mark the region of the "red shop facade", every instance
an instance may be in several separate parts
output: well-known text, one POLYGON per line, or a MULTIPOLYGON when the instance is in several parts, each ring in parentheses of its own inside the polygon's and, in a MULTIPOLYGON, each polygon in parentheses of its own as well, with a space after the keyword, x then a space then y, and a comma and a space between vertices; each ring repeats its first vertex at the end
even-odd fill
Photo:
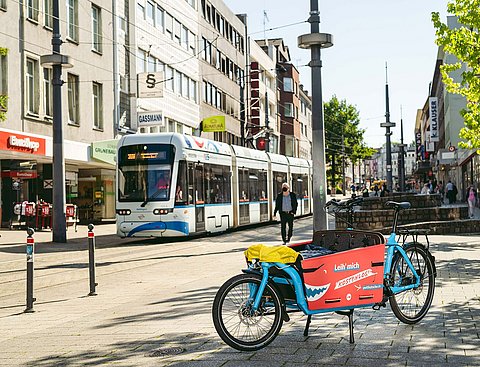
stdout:
POLYGON ((0 130, 0 204, 0 222, 2 227, 7 227, 14 215, 14 206, 24 202, 37 202, 41 201, 52 202, 52 190, 45 190, 42 183, 46 180, 52 180, 52 170, 51 159, 46 157, 47 143, 44 138, 32 135, 19 133, 15 131, 0 130))

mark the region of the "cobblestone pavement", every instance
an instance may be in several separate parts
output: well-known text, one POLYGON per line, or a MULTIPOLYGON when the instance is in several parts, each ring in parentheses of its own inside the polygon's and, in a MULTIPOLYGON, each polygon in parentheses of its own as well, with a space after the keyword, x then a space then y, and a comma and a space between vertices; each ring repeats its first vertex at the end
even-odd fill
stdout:
MULTIPOLYGON (((339 366, 480 366, 480 236, 431 236, 431 247, 436 259, 438 273, 435 297, 430 312, 418 325, 406 325, 399 322, 388 307, 379 311, 364 308, 355 312, 355 345, 348 344, 348 317, 330 313, 313 318, 309 337, 302 336, 306 317, 296 313, 283 327, 277 339, 269 346, 257 352, 238 352, 225 345, 216 334, 210 315, 213 297, 223 282, 240 271, 244 264, 243 250, 252 243, 279 243, 279 226, 275 225, 180 242, 123 240, 114 237, 114 225, 97 226, 97 297, 88 297, 88 258, 85 227, 79 227, 77 234, 69 229, 69 244, 50 244, 51 233, 45 232, 34 235, 38 243, 35 258, 35 313, 25 313, 25 233, 18 231, 1 231, 0 246, 0 366, 80 366, 97 365, 132 366, 339 366), (179 355, 165 354, 181 350, 179 355)), ((312 217, 295 221, 295 241, 311 238, 312 217)))

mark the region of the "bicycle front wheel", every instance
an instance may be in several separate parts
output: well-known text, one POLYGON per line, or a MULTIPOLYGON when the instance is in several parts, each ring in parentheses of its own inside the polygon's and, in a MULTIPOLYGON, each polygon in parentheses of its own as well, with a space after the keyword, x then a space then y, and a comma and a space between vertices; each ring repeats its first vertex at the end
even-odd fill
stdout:
MULTIPOLYGON (((414 288, 395 294, 390 297, 390 306, 396 317, 402 322, 408 324, 413 324, 419 322, 427 313, 431 305, 434 294, 435 282, 434 265, 431 258, 423 246, 413 246, 404 249, 415 270, 420 277, 420 283, 418 287, 414 288)), ((393 286, 404 286, 416 283, 415 275, 407 264, 405 258, 398 252, 394 258, 392 265, 391 273, 393 286)))
POLYGON ((241 274, 230 279, 219 289, 214 300, 212 312, 214 325, 219 335, 225 343, 238 350, 245 351, 252 351, 260 349, 272 342, 280 331, 283 322, 282 315, 282 307, 280 297, 273 287, 269 284, 266 285, 258 310, 253 311, 252 307, 259 286, 261 282, 261 277, 253 274, 241 274))

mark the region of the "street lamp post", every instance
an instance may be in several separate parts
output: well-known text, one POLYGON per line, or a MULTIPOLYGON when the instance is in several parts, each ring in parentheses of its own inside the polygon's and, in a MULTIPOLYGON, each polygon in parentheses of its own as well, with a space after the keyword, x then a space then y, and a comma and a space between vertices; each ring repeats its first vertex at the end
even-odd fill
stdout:
POLYGON ((404 144, 403 127, 403 117, 402 115, 401 117, 400 123, 401 131, 401 143, 399 146, 399 182, 400 190, 401 192, 405 192, 405 149, 406 145, 404 144))
POLYGON ((391 142, 391 137, 392 133, 390 129, 395 127, 395 123, 390 121, 389 102, 388 78, 387 75, 387 64, 386 67, 386 84, 385 88, 386 104, 386 112, 385 116, 386 118, 386 122, 379 125, 386 128, 386 167, 387 175, 386 173, 387 185, 387 189, 392 193, 392 186, 393 182, 392 175, 392 165, 391 142))
POLYGON ((69 57, 60 53, 60 47, 62 43, 60 32, 59 17, 59 0, 54 0, 52 12, 53 21, 52 48, 53 54, 41 56, 41 65, 45 67, 49 66, 53 68, 53 76, 52 80, 53 92, 53 180, 53 242, 66 243, 67 241, 66 235, 65 194, 65 168, 63 150, 62 106, 61 98, 62 74, 62 67, 73 67, 69 57))
POLYGON ((321 80, 321 49, 333 46, 332 35, 325 33, 320 33, 320 18, 319 13, 318 0, 310 0, 310 16, 308 21, 311 25, 311 33, 302 35, 298 37, 298 47, 306 49, 311 49, 311 60, 309 64, 312 74, 312 118, 313 174, 313 213, 314 231, 327 229, 328 225, 326 214, 324 210, 324 206, 326 202, 326 170, 325 147, 325 136, 323 116, 323 106, 321 80))

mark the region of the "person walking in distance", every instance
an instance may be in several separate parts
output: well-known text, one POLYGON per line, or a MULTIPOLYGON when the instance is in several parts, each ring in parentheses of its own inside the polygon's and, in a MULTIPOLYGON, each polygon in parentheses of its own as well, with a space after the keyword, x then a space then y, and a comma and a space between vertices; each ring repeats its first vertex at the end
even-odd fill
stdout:
POLYGON ((290 191, 290 186, 286 183, 282 183, 282 192, 277 195, 275 203, 274 216, 279 212, 281 221, 281 232, 283 243, 286 244, 290 241, 293 233, 293 224, 294 216, 296 213, 298 204, 296 194, 290 191), (288 222, 288 235, 286 228, 288 222))
POLYGON ((476 189, 472 186, 474 185, 470 185, 469 189, 467 191, 467 195, 466 200, 468 204, 468 210, 469 218, 473 218, 474 216, 474 209, 476 205, 477 198, 477 194, 476 189))
POLYGON ((450 179, 446 185, 446 196, 448 200, 448 204, 452 204, 453 202, 453 185, 450 179))

